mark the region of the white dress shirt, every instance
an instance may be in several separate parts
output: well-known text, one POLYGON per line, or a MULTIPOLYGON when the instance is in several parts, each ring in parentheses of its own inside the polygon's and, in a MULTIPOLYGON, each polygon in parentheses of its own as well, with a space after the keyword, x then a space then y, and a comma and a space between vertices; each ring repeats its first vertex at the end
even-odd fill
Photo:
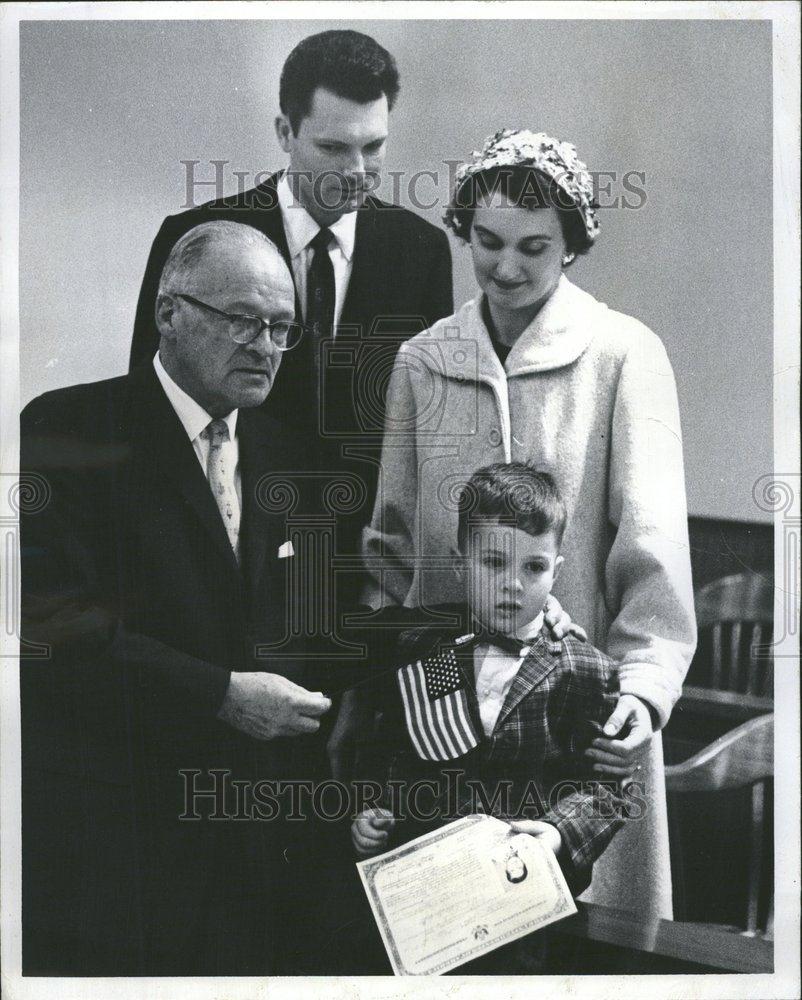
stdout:
MULTIPOLYGON (((314 256, 308 245, 321 228, 293 195, 285 172, 277 184, 277 195, 290 256, 294 280, 304 320, 306 316, 307 275, 314 256)), ((353 211, 342 216, 328 227, 334 238, 328 250, 333 267, 335 286, 335 326, 340 320, 351 274, 355 240, 357 213, 353 211)))
POLYGON ((487 736, 491 735, 510 688, 528 652, 526 641, 534 639, 543 627, 544 616, 542 612, 522 631, 522 656, 516 657, 489 643, 478 643, 474 650, 474 667, 475 685, 481 719, 484 731, 487 736))
MULTIPOLYGON (((166 371, 157 352, 153 360, 153 365, 158 378, 191 443, 205 476, 208 478, 209 439, 201 433, 213 419, 202 407, 177 384, 166 371)), ((222 444, 223 453, 229 467, 234 469, 234 478, 237 497, 241 511, 242 504, 241 477, 239 466, 239 453, 236 429, 238 410, 234 409, 224 418, 229 430, 229 440, 222 444)))

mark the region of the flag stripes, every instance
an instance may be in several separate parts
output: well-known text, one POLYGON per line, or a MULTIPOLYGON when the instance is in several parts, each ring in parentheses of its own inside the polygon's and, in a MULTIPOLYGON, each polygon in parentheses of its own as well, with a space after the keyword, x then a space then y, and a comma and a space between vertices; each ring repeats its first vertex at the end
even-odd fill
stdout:
POLYGON ((418 661, 399 670, 397 674, 408 732, 417 753, 423 760, 440 761, 451 760, 463 756, 478 745, 479 741, 470 717, 466 693, 453 651, 449 650, 425 661, 418 661))

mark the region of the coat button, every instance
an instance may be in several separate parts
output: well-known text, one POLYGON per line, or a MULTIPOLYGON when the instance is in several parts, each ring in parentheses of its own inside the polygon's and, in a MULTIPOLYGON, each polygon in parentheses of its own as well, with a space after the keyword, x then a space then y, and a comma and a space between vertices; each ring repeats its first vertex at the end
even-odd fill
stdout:
POLYGON ((488 439, 491 445, 495 447, 499 446, 501 443, 501 435, 498 429, 494 428, 489 431, 488 439))

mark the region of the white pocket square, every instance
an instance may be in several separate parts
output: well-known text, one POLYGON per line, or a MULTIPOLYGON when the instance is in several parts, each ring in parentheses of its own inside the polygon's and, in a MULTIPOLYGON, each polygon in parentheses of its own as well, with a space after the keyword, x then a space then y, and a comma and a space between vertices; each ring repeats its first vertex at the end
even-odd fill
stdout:
POLYGON ((294 556, 294 549, 291 541, 287 541, 279 546, 277 556, 279 559, 288 558, 294 556))

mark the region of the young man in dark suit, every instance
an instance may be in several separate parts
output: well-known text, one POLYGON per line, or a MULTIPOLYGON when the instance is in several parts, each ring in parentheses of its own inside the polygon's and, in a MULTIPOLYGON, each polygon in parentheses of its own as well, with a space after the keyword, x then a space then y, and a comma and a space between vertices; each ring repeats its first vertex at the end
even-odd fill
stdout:
POLYGON ((279 252, 264 235, 246 226, 216 220, 185 234, 171 251, 162 272, 155 311, 161 347, 126 376, 50 392, 28 404, 21 417, 21 479, 42 492, 22 513, 23 654, 21 669, 23 780, 23 972, 28 975, 160 975, 261 974, 302 971, 312 922, 300 914, 291 850, 305 858, 311 825, 254 814, 232 782, 316 777, 325 772, 321 740, 315 734, 331 702, 318 692, 325 684, 287 643, 286 579, 293 552, 282 512, 273 510, 264 484, 296 471, 304 440, 263 408, 285 350, 297 340, 292 277, 279 252))
POLYGON ((321 475, 321 492, 334 474, 341 487, 329 494, 336 529, 335 554, 353 558, 350 572, 338 573, 335 584, 337 605, 353 604, 361 589, 360 534, 372 513, 384 419, 384 389, 399 344, 453 311, 451 260, 446 234, 411 212, 380 200, 369 193, 378 186, 388 134, 388 118, 400 86, 394 58, 371 38, 358 32, 335 30, 308 37, 293 50, 283 67, 279 96, 281 112, 275 123, 279 142, 289 157, 288 168, 251 190, 166 218, 153 244, 139 299, 131 356, 133 364, 152 354, 155 347, 154 308, 159 274, 172 245, 184 232, 207 218, 232 218, 261 230, 278 246, 294 276, 297 312, 311 332, 299 350, 285 359, 267 406, 308 430, 312 469, 321 475))

